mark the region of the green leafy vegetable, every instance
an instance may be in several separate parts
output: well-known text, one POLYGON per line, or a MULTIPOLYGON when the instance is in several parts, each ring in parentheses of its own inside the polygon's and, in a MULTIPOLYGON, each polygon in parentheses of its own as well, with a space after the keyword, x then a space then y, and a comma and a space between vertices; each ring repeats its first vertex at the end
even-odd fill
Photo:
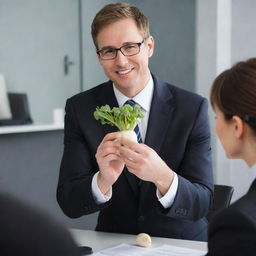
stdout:
POLYGON ((94 115, 95 119, 100 121, 102 125, 103 124, 109 124, 113 126, 115 126, 121 131, 129 130, 133 130, 135 126, 136 126, 140 119, 144 117, 142 110, 139 105, 135 104, 134 106, 128 105, 130 104, 126 104, 121 107, 114 107, 111 109, 109 105, 101 106, 102 107, 97 107, 94 113, 94 115))

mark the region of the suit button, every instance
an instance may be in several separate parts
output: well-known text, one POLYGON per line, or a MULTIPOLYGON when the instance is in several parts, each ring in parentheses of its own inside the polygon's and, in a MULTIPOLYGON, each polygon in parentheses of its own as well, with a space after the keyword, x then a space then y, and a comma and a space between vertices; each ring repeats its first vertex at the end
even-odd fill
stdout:
POLYGON ((176 208, 175 211, 176 214, 180 214, 180 208, 176 208))
POLYGON ((143 222, 145 219, 146 218, 142 215, 140 216, 139 216, 138 220, 139 222, 143 222))
POLYGON ((175 211, 176 214, 183 215, 183 216, 187 215, 187 210, 185 209, 180 208, 176 208, 175 211))

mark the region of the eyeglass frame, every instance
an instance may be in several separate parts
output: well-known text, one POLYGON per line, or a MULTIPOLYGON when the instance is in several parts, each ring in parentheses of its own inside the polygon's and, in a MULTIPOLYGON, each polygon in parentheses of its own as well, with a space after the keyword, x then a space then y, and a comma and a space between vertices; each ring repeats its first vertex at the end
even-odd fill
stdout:
POLYGON ((132 56, 136 55, 140 53, 140 49, 141 45, 145 42, 146 39, 144 39, 140 42, 136 43, 129 43, 125 45, 121 46, 123 47, 118 48, 106 47, 108 48, 98 50, 98 51, 95 52, 99 55, 100 59, 105 60, 112 60, 116 58, 117 56, 117 52, 119 51, 125 56, 132 56), (129 55, 125 54, 122 52, 122 48, 129 46, 130 45, 136 45, 140 48, 137 49, 139 49, 137 53, 129 55), (105 50, 107 49, 110 49, 115 50, 115 56, 113 58, 107 59, 102 58, 100 53, 105 50))

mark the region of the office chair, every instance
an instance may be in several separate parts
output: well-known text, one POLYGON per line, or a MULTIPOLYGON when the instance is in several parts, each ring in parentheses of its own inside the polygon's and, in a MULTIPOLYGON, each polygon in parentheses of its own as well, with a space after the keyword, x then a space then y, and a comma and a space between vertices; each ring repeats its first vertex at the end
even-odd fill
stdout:
POLYGON ((214 187, 214 200, 212 209, 209 212, 207 216, 208 221, 210 221, 213 215, 218 211, 230 205, 231 200, 234 190, 235 189, 231 186, 223 185, 219 185, 215 184, 214 187))

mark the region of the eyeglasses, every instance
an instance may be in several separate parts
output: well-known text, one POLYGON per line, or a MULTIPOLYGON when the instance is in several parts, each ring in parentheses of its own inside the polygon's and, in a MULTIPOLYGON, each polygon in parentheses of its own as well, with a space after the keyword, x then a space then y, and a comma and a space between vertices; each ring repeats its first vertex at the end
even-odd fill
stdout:
POLYGON ((123 46, 119 48, 113 48, 109 47, 104 49, 98 50, 97 53, 102 60, 111 60, 116 58, 117 56, 117 52, 119 51, 125 56, 132 56, 138 54, 140 51, 140 46, 144 43, 145 39, 142 40, 144 41, 137 43, 130 43, 123 46))

